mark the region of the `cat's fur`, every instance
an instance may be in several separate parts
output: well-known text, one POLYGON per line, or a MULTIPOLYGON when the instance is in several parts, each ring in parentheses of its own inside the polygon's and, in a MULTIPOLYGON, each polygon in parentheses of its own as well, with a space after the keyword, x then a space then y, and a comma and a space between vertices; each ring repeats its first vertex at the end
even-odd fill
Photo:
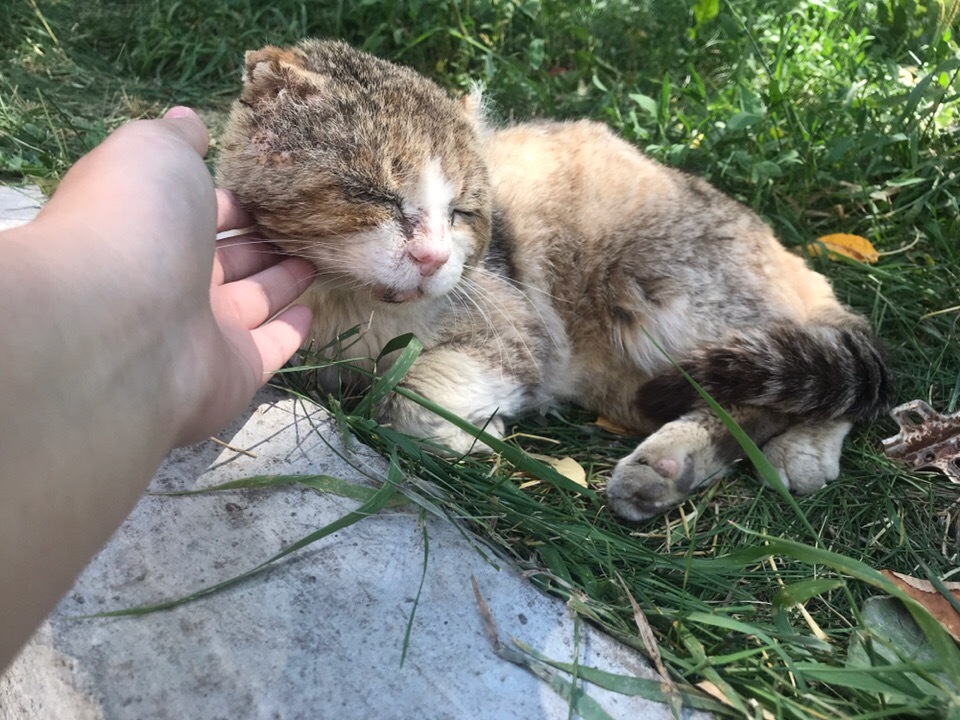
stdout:
MULTIPOLYGON (((608 503, 623 517, 638 521, 677 504, 741 457, 741 449, 667 358, 667 353, 723 404, 761 447, 792 491, 811 492, 838 476, 841 444, 853 421, 876 417, 891 402, 891 380, 882 349, 863 319, 840 305, 826 280, 784 249, 758 216, 699 179, 659 165, 595 122, 534 122, 496 130, 486 127, 476 97, 453 100, 432 82, 411 71, 331 41, 306 41, 291 49, 269 47, 247 54, 242 97, 235 105, 221 147, 218 177, 282 247, 314 262, 318 278, 303 299, 314 308, 314 339, 322 344, 357 324, 366 329, 351 353, 375 357, 385 342, 405 332, 414 332, 427 348, 402 383, 495 434, 503 431, 502 417, 557 401, 574 401, 620 423, 652 434, 618 464, 607 486, 608 503)), ((472 437, 409 401, 394 395, 379 408, 380 419, 416 436, 436 438, 457 452, 482 449, 472 437)))

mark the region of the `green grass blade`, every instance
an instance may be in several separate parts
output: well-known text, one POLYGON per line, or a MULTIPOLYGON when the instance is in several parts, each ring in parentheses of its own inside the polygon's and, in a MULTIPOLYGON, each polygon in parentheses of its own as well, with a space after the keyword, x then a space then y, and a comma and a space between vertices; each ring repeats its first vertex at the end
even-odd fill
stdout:
POLYGON ((783 661, 785 666, 794 674, 800 690, 805 691, 807 686, 802 674, 798 669, 793 660, 780 643, 761 630, 754 624, 747 623, 717 614, 710 614, 696 611, 688 614, 685 618, 685 623, 698 623, 704 625, 712 626, 739 633, 747 637, 754 637, 765 644, 767 648, 778 655, 783 661))
MULTIPOLYGON (((259 475, 227 482, 199 489, 168 492, 150 493, 161 496, 183 496, 198 495, 231 490, 257 490, 293 484, 299 484, 324 493, 328 493, 364 502, 369 500, 377 493, 376 489, 355 484, 334 476, 321 475, 259 475)), ((394 507, 409 504, 409 498, 394 496, 385 507, 394 507)))
POLYGON ((823 565, 868 584, 901 600, 926 636, 956 691, 960 691, 960 651, 951 637, 930 613, 876 569, 861 561, 820 548, 811 547, 794 541, 756 534, 766 542, 764 546, 734 553, 738 560, 749 563, 771 555, 781 555, 790 557, 811 565, 823 565))
POLYGON ((390 341, 380 354, 380 358, 399 349, 400 353, 387 372, 376 379, 370 389, 357 406, 354 412, 359 415, 368 415, 384 397, 396 388, 420 354, 423 348, 422 343, 413 335, 408 333, 390 341))
POLYGON ((818 535, 802 510, 769 461, 756 444, 722 406, 713 399, 666 351, 644 328, 645 335, 697 392, 712 411, 718 416, 726 428, 736 440, 763 479, 771 485, 791 507, 814 541, 818 541, 818 535))
POLYGON ((774 607, 788 609, 825 593, 843 586, 843 581, 839 579, 829 579, 815 578, 794 583, 785 586, 774 595, 772 602, 774 607))
MULTIPOLYGON (((656 702, 665 703, 669 702, 673 694, 663 689, 663 682, 635 676, 620 675, 589 666, 577 665, 577 672, 583 680, 602 688, 627 696, 638 696, 656 702)), ((694 690, 681 687, 676 689, 685 707, 719 713, 730 713, 730 708, 704 694, 694 690)), ((516 638, 510 639, 518 648, 532 657, 561 671, 572 674, 574 669, 573 663, 565 663, 550 659, 529 645, 516 638)))
POLYGON ((416 595, 411 608, 403 639, 400 666, 402 669, 409 648, 409 644, 413 625, 427 573, 429 554, 429 536, 425 516, 425 512, 422 508, 420 512, 419 522, 421 526, 423 542, 423 559, 421 576, 416 595))
POLYGON ((304 547, 377 513, 385 507, 397 491, 398 482, 403 478, 398 463, 392 462, 386 480, 381 488, 367 501, 341 518, 305 536, 280 552, 249 570, 219 583, 207 587, 185 596, 151 605, 101 613, 82 617, 108 617, 137 616, 174 608, 213 594, 233 586, 258 573, 282 558, 304 547))
POLYGON ((522 450, 498 439, 432 401, 406 388, 396 387, 398 393, 420 404, 452 424, 476 437, 506 459, 518 469, 564 490, 593 499, 598 497, 594 491, 576 484, 549 466, 531 457, 522 450))

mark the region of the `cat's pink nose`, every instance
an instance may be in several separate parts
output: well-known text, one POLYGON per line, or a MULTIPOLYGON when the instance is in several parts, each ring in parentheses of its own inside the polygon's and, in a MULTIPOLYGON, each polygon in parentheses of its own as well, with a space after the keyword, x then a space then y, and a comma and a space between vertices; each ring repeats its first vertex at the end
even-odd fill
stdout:
POLYGON ((439 247, 432 245, 411 245, 407 251, 417 265, 421 276, 426 277, 432 276, 441 267, 448 261, 450 253, 448 249, 439 247))

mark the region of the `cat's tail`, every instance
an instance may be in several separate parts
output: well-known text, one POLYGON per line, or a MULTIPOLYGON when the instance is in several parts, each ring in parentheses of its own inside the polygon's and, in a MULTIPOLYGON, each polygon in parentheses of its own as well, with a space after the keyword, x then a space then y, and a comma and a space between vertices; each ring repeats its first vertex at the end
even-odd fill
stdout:
MULTIPOLYGON (((865 325, 811 325, 782 324, 739 334, 720 344, 706 346, 680 362, 680 367, 720 404, 726 407, 734 404, 765 407, 775 411, 814 420, 842 418, 852 421, 871 420, 886 412, 892 404, 895 390, 893 375, 884 349, 877 337, 865 325)), ((681 372, 672 367, 640 388, 637 401, 645 416, 657 422, 667 422, 703 404, 703 400, 681 372)))

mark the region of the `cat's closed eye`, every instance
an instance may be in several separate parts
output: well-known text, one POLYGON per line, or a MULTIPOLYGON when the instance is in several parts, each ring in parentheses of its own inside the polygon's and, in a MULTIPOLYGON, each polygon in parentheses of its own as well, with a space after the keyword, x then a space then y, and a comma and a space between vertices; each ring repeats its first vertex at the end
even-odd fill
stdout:
POLYGON ((457 208, 453 208, 450 213, 449 221, 452 226, 464 221, 469 220, 476 216, 477 212, 457 208))

